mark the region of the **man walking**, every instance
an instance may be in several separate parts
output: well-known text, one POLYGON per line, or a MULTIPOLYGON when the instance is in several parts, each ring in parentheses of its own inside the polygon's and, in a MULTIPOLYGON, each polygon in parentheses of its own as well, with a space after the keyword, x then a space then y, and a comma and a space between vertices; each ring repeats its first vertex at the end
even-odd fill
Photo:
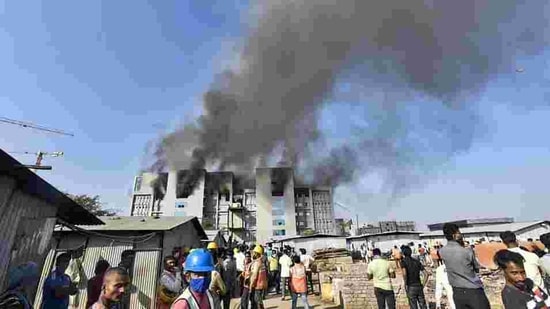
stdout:
POLYGON ((368 264, 367 271, 368 279, 373 281, 378 307, 380 309, 385 309, 387 304, 388 309, 395 309, 396 307, 394 294, 390 278, 395 278, 395 271, 386 259, 382 258, 380 249, 375 248, 372 250, 373 254, 373 260, 368 264))
POLYGON ((423 309, 427 308, 425 299, 423 291, 423 285, 421 279, 421 275, 424 275, 424 268, 421 262, 412 258, 412 253, 410 247, 404 247, 402 252, 404 256, 401 264, 404 284, 408 299, 409 303, 411 309, 416 309, 418 308, 423 309))
POLYGON ((446 266, 449 282, 453 289, 453 296, 454 302, 457 308, 472 309, 490 309, 490 305, 487 297, 484 291, 482 282, 477 274, 480 270, 473 249, 464 247, 463 237, 457 225, 452 223, 446 223, 443 227, 443 232, 447 241, 447 245, 440 249, 440 255, 446 266))

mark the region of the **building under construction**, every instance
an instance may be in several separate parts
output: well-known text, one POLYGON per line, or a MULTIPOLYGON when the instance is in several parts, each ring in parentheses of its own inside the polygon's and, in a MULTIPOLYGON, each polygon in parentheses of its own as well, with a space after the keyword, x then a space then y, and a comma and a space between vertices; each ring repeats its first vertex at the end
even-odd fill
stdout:
POLYGON ((314 232, 328 234, 335 234, 334 212, 332 188, 295 185, 293 168, 257 168, 253 183, 244 184, 231 172, 208 172, 204 170, 193 171, 183 170, 160 174, 143 173, 135 178, 130 207, 132 216, 195 216, 199 218, 204 228, 226 231, 231 239, 238 241, 257 241, 264 242, 281 236, 298 235, 314 232), (192 178, 194 182, 190 185, 188 180, 191 173, 195 173, 192 178))

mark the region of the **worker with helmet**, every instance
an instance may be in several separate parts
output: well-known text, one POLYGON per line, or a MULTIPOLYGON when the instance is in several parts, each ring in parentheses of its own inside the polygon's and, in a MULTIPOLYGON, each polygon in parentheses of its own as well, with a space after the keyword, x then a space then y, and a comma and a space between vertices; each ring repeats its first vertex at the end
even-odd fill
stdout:
POLYGON ((222 296, 223 296, 228 292, 224 283, 222 275, 223 271, 223 266, 222 262, 219 257, 218 250, 218 245, 214 242, 210 242, 207 246, 208 251, 209 251, 213 258, 214 268, 211 273, 211 280, 209 289, 211 293, 221 301, 222 296))
POLYGON ((253 250, 252 256, 253 260, 251 268, 249 291, 250 291, 250 295, 251 309, 264 308, 263 303, 264 296, 267 285, 267 270, 264 262, 263 261, 263 255, 264 251, 262 245, 256 245, 253 250))
POLYGON ((171 309, 222 309, 218 298, 213 296, 209 289, 211 278, 211 274, 214 269, 213 259, 211 254, 206 249, 197 249, 190 252, 186 260, 185 272, 189 279, 189 285, 183 292, 174 302, 171 307, 171 309))

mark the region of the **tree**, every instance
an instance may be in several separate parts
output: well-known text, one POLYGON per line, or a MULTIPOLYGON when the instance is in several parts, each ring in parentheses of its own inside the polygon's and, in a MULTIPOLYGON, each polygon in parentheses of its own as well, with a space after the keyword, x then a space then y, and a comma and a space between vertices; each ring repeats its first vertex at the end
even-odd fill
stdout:
POLYGON ((103 208, 103 204, 100 200, 99 195, 91 196, 85 194, 79 195, 75 195, 67 194, 67 196, 87 210, 91 213, 97 216, 112 216, 116 215, 116 211, 111 210, 103 208))
POLYGON ((315 234, 315 231, 312 229, 307 229, 303 231, 302 235, 306 236, 310 236, 315 234))

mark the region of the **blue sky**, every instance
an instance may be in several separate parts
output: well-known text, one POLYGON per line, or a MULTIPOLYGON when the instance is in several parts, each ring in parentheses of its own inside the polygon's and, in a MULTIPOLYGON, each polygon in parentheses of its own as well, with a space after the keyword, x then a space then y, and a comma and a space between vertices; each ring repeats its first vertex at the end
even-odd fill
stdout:
MULTIPOLYGON (((65 151, 64 158, 46 158, 44 164, 53 164, 53 171, 43 171, 39 174, 62 190, 77 193, 99 194, 109 207, 127 211, 132 180, 142 166, 146 144, 183 121, 199 114, 201 109, 201 95, 217 73, 232 60, 232 48, 242 40, 243 25, 240 18, 246 13, 247 3, 243 1, 103 1, 81 2, 59 1, 29 6, 19 1, 0 1, 0 116, 34 122, 46 126, 60 128, 75 133, 75 138, 56 135, 0 123, 0 148, 9 151, 65 151)), ((545 133, 550 131, 550 109, 544 106, 548 75, 547 65, 548 53, 536 57, 517 59, 518 66, 524 68, 524 73, 512 73, 491 81, 480 100, 485 134, 476 138, 471 150, 434 167, 409 194, 397 199, 372 194, 376 181, 365 179, 347 187, 338 189, 336 199, 352 208, 352 214, 337 208, 339 215, 358 215, 361 221, 384 219, 416 220, 422 223, 465 217, 498 216, 513 216, 521 220, 549 218, 547 179, 550 174, 550 142, 545 133), (511 108, 526 101, 534 102, 533 109, 511 108)), ((345 106, 334 110, 336 117, 323 117, 323 122, 330 129, 333 142, 342 137, 349 128, 330 122, 351 110, 345 106)), ((23 162, 33 162, 33 156, 13 155, 23 162)))

